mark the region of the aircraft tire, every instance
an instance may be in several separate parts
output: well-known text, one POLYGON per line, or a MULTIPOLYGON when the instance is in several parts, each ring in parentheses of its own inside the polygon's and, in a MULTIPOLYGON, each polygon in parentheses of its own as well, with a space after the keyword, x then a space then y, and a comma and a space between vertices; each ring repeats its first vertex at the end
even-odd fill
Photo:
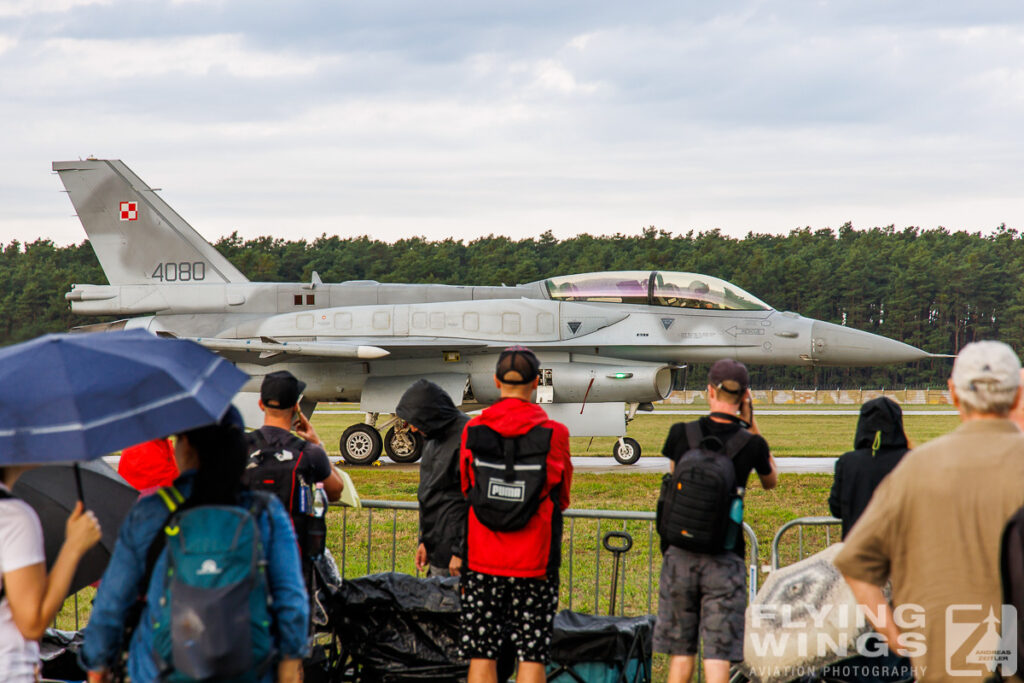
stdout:
POLYGON ((420 433, 407 430, 401 434, 396 431, 395 427, 391 427, 387 432, 383 440, 385 453, 394 461, 398 463, 413 463, 419 460, 422 454, 424 438, 420 433))
POLYGON ((641 449, 640 445, 635 439, 628 437, 623 437, 621 447, 619 441, 614 442, 612 455, 620 464, 627 465, 635 464, 639 459, 641 455, 641 449))
POLYGON ((383 441, 378 431, 373 427, 364 423, 358 423, 347 428, 341 437, 339 445, 341 454, 346 463, 354 465, 370 465, 379 458, 383 450, 383 441))

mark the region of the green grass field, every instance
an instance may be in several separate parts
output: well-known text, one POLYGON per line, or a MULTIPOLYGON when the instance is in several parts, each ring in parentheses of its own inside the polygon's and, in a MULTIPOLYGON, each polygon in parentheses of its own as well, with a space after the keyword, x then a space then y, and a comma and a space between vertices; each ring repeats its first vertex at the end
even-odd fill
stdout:
MULTIPOLYGON (((855 405, 839 409, 849 409, 849 415, 757 415, 758 425, 777 457, 823 456, 835 456, 852 449, 859 408, 855 405)), ((674 422, 696 419, 687 415, 661 415, 656 413, 642 413, 629 425, 628 434, 639 442, 644 456, 659 456, 668 430, 674 422)), ((959 422, 956 416, 936 414, 932 415, 909 415, 905 417, 905 426, 908 436, 914 444, 920 444, 952 430, 959 422)), ((338 414, 314 414, 313 423, 330 455, 340 457, 339 440, 344 429, 362 419, 360 414, 338 414)), ((570 440, 573 455, 611 456, 614 439, 610 437, 575 437, 570 440)), ((907 410, 934 412, 951 410, 948 406, 908 406, 907 410)), ((813 409, 834 408, 831 406, 772 406, 771 409, 792 409, 796 412, 813 409)), ((324 406, 325 410, 358 410, 356 404, 331 404, 324 406)), ((688 406, 671 406, 678 409, 701 410, 703 405, 688 406)))

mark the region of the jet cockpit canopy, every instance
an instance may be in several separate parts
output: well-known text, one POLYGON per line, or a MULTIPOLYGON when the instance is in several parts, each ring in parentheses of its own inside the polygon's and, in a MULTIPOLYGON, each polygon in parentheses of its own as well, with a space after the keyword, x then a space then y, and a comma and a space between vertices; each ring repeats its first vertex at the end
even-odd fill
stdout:
POLYGON ((724 280, 703 274, 665 271, 615 271, 570 275, 551 278, 543 282, 552 300, 598 302, 651 305, 714 310, 772 310, 770 306, 742 289, 724 280))

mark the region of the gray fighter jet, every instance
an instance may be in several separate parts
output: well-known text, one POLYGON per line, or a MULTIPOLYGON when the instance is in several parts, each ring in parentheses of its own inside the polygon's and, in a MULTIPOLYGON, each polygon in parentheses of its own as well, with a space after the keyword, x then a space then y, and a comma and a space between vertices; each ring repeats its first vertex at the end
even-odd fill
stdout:
POLYGON ((250 416, 263 374, 285 368, 308 383, 301 408, 308 414, 322 401, 358 401, 367 420, 344 431, 339 448, 349 463, 369 464, 385 450, 393 460, 411 462, 419 457, 420 439, 392 414, 400 396, 414 380, 425 377, 439 384, 466 410, 491 403, 499 397, 491 377, 498 352, 512 343, 534 348, 544 368, 536 398, 553 418, 566 423, 574 436, 619 436, 613 455, 622 463, 633 463, 640 456, 640 444, 625 435, 628 421, 671 392, 674 376, 685 364, 733 357, 749 364, 826 365, 870 365, 921 360, 932 354, 885 337, 777 310, 732 284, 704 274, 647 270, 574 274, 510 287, 393 284, 359 280, 325 285, 314 271, 310 283, 252 283, 118 159, 53 162, 110 284, 75 284, 66 295, 74 312, 89 315, 139 316, 80 330, 138 328, 194 340, 232 360, 252 377, 240 406, 250 416))

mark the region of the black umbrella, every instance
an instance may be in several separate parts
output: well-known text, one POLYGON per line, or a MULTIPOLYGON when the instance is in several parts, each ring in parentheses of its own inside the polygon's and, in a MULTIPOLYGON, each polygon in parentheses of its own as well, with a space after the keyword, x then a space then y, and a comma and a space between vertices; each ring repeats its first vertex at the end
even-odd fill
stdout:
MULTIPOLYGON (((70 588, 69 595, 100 579, 111 557, 120 527, 130 509, 138 497, 138 492, 101 459, 80 464, 79 468, 83 486, 89 493, 89 509, 96 515, 102 530, 101 541, 88 551, 79 564, 70 588)), ((25 472, 16 481, 12 493, 29 504, 38 515, 43 529, 47 568, 52 567, 65 537, 65 525, 68 516, 79 499, 73 465, 66 464, 42 466, 25 472)))

